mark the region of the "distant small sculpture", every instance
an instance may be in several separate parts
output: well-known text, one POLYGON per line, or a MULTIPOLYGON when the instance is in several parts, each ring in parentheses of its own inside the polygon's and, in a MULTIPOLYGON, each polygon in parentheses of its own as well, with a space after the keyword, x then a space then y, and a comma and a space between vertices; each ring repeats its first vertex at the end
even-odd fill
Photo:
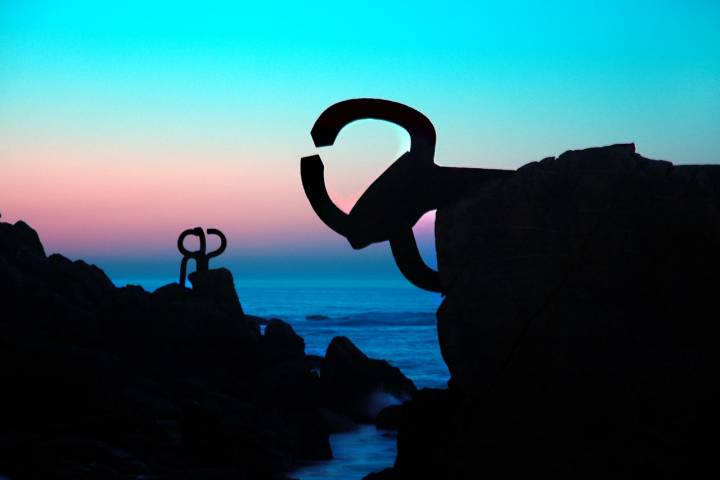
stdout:
POLYGON ((436 133, 431 121, 419 111, 400 103, 381 99, 361 98, 339 102, 326 109, 316 121, 311 131, 311 135, 317 147, 332 145, 343 127, 357 120, 366 119, 384 120, 402 127, 409 133, 411 141, 410 150, 397 159, 384 173, 369 186, 348 214, 339 209, 329 197, 324 181, 323 164, 318 154, 301 158, 301 175, 303 187, 314 211, 328 227, 347 238, 353 248, 360 249, 374 243, 388 240, 395 260, 402 274, 412 283, 420 288, 440 292, 444 291, 438 272, 424 264, 411 229, 424 213, 444 206, 461 198, 479 183, 508 177, 516 173, 512 170, 443 167, 434 164, 436 133))
POLYGON ((178 250, 184 255, 181 263, 179 283, 181 286, 185 286, 188 259, 195 259, 196 269, 199 272, 209 270, 209 260, 223 253, 227 245, 227 241, 225 236, 220 230, 211 228, 207 229, 207 234, 219 236, 220 242, 220 246, 214 251, 207 253, 205 248, 207 247, 205 234, 200 226, 182 232, 178 238, 178 250), (184 246, 185 239, 191 235, 198 236, 200 245, 198 251, 189 251, 184 246))

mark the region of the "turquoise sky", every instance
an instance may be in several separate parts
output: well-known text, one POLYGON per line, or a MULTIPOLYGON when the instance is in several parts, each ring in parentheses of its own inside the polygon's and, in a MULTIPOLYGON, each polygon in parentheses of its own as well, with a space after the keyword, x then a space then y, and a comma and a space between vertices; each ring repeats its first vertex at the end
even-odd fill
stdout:
MULTIPOLYGON (((117 276, 174 276, 179 261, 173 244, 179 231, 197 224, 223 228, 232 243, 223 260, 240 275, 341 275, 396 276, 385 245, 357 253, 314 218, 300 189, 298 157, 316 152, 308 133, 317 115, 333 102, 352 97, 381 97, 406 103, 426 113, 438 130, 437 164, 510 168, 570 149, 633 141, 641 154, 682 163, 718 163, 720 154, 720 1, 595 1, 412 2, 276 2, 261 6, 232 2, 45 2, 4 0, 0 2, 0 210, 5 220, 27 219, 37 227, 51 250, 92 260, 117 276)), ((347 207, 407 144, 403 133, 387 125, 365 121, 344 130, 336 146, 323 153, 332 194, 347 207)), ((419 231, 427 255, 432 257, 430 224, 419 231)))

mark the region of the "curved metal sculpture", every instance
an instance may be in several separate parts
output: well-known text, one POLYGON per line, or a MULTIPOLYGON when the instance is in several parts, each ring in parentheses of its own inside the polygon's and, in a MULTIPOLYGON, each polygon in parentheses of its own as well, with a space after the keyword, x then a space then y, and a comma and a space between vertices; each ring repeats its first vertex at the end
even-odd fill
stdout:
POLYGON ((444 291, 438 272, 426 265, 419 253, 412 228, 424 213, 441 207, 462 197, 469 187, 483 181, 507 177, 515 172, 504 170, 440 167, 434 163, 436 133, 431 121, 419 111, 400 103, 386 100, 365 98, 348 100, 334 104, 322 113, 310 131, 316 147, 331 146, 342 128, 358 119, 376 119, 388 121, 404 128, 410 135, 411 147, 373 182, 347 214, 335 205, 328 195, 324 179, 324 166, 318 154, 301 158, 301 176, 303 187, 313 209, 320 219, 331 229, 347 238, 353 248, 360 249, 377 242, 389 241, 394 258, 400 270, 409 281, 420 288, 438 292, 444 291))
POLYGON ((224 252, 227 246, 227 241, 225 236, 220 230, 211 228, 207 229, 207 234, 219 236, 220 242, 220 246, 214 251, 207 253, 206 250, 207 245, 205 234, 200 226, 194 228, 185 230, 180 235, 177 242, 178 250, 184 255, 181 263, 179 283, 181 286, 185 286, 188 260, 193 259, 196 265, 196 271, 207 271, 209 268, 209 260, 214 257, 218 256, 224 252), (198 251, 190 251, 185 248, 184 243, 185 239, 191 235, 198 236, 200 245, 198 251))

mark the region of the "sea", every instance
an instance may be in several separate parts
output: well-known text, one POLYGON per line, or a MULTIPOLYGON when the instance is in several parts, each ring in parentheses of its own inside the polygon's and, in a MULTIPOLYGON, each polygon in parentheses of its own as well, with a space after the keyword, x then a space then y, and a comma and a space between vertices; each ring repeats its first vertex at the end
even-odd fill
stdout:
MULTIPOLYGON (((396 366, 419 387, 445 388, 450 377, 440 353, 437 335, 435 313, 441 301, 441 295, 420 290, 406 283, 387 280, 247 279, 240 279, 235 282, 239 298, 246 313, 267 318, 279 318, 287 322, 304 338, 308 354, 324 355, 329 343, 334 336, 346 336, 371 358, 383 359, 396 366)), ((393 466, 396 454, 396 434, 378 430, 372 425, 364 425, 351 432, 332 435, 330 439, 334 459, 326 461, 308 462, 289 475, 300 480, 360 479, 369 473, 393 466)), ((143 286, 150 291, 174 280, 142 280, 114 279, 116 285, 134 284, 143 286)), ((388 395, 381 400, 385 403, 401 403, 388 395)))

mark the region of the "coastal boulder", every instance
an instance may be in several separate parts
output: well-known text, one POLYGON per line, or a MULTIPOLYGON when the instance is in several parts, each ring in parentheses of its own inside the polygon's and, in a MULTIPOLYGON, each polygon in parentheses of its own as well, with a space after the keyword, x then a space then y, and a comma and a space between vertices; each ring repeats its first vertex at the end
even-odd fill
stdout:
POLYGON ((262 341, 266 355, 273 360, 292 360, 303 359, 305 355, 305 344, 303 338, 296 334, 293 328, 285 322, 279 319, 270 319, 266 325, 262 341))
POLYGON ((402 415, 403 409, 402 405, 389 405, 381 410, 377 415, 375 420, 375 424, 378 429, 385 430, 393 430, 397 431, 399 427, 402 415))
POLYGON ((191 276, 192 290, 173 283, 151 293, 138 286, 115 287, 102 270, 81 260, 72 261, 58 254, 46 256, 35 231, 21 221, 13 225, 0 222, 0 433, 0 474, 13 478, 231 478, 281 479, 300 461, 332 458, 328 432, 343 427, 328 414, 320 395, 318 374, 319 358, 304 355, 304 340, 281 320, 270 320, 261 337, 259 319, 245 316, 228 269, 212 270, 191 276))
POLYGON ((36 231, 23 221, 18 221, 14 224, 0 222, 0 250, 1 256, 7 259, 15 259, 23 255, 29 255, 41 258, 45 258, 46 256, 44 248, 36 231))
POLYGON ((398 402, 409 397, 416 389, 412 381, 403 375, 399 369, 390 365, 387 361, 369 358, 346 337, 341 336, 333 338, 328 347, 320 371, 320 384, 329 408, 346 415, 358 421, 370 423, 374 421, 379 411, 390 404, 398 402))
POLYGON ((570 152, 526 165, 509 178, 480 185, 467 198, 437 211, 436 242, 439 271, 447 294, 437 313, 440 349, 452 375, 449 393, 415 397, 405 409, 399 435, 398 473, 409 479, 418 473, 475 479, 479 469, 492 474, 542 472, 578 478, 612 472, 681 475, 708 461, 701 439, 705 437, 706 400, 712 380, 709 360, 712 334, 717 317, 717 273, 720 269, 720 166, 691 166, 647 159, 635 153, 634 145, 617 145, 570 152))
POLYGON ((232 274, 228 269, 224 268, 205 270, 191 273, 188 277, 192 285, 192 291, 197 295, 203 298, 211 300, 220 308, 231 314, 240 315, 244 315, 244 313, 237 294, 232 274))
MULTIPOLYGON (((649 160, 637 155, 632 144, 569 152, 521 167, 511 178, 478 188, 471 197, 437 212, 436 234, 439 269, 444 284, 450 286, 438 313, 441 348, 455 386, 467 392, 480 394, 524 368, 546 375, 560 370, 567 381, 571 366, 577 376, 612 371, 615 375, 649 375, 654 379, 668 374, 667 362, 687 373, 693 368, 692 360, 701 351, 703 332, 716 310, 714 279, 720 267, 720 166, 675 166, 668 162, 649 160)), ((538 375, 537 382, 548 380, 538 375)))

